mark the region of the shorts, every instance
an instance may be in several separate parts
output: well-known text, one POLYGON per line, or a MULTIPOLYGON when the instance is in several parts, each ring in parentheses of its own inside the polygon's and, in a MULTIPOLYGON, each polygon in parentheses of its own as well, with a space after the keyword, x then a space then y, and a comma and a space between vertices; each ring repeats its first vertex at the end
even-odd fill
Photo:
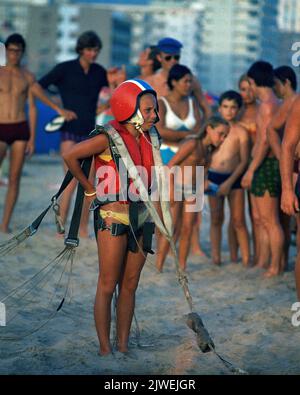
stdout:
POLYGON ((1 123, 0 126, 0 141, 1 141, 9 145, 13 144, 16 141, 28 141, 30 137, 30 132, 29 128, 28 123, 27 121, 21 121, 23 122, 13 123, 1 123))
POLYGON ((78 143, 87 139, 89 137, 86 135, 82 135, 66 131, 62 131, 60 132, 61 136, 61 142, 68 141, 72 141, 78 143))
MULTIPOLYGON (((220 185, 230 177, 232 173, 223 173, 219 172, 209 169, 208 172, 208 180, 212 182, 213 184, 220 185)), ((241 175, 233 184, 231 189, 242 189, 241 182, 243 175, 241 175)))
POLYGON ((143 235, 143 241, 142 250, 148 253, 155 254, 152 250, 152 240, 155 228, 155 224, 150 221, 150 216, 148 211, 144 204, 136 203, 129 203, 133 206, 129 210, 129 216, 121 212, 121 218, 118 218, 118 213, 108 210, 101 210, 99 203, 95 203, 94 216, 94 227, 96 239, 99 229, 100 231, 109 230, 112 237, 127 234, 128 240, 127 249, 135 253, 139 252, 139 247, 137 240, 143 235), (120 221, 120 223, 112 222, 111 225, 107 225, 105 221, 105 217, 111 217, 120 220, 124 219, 123 217, 127 217, 125 221, 120 221))
POLYGON ((266 191, 268 191, 271 197, 280 197, 281 191, 281 180, 278 160, 274 157, 266 157, 260 166, 255 172, 254 174, 250 191, 254 196, 261 197, 265 195, 266 191))

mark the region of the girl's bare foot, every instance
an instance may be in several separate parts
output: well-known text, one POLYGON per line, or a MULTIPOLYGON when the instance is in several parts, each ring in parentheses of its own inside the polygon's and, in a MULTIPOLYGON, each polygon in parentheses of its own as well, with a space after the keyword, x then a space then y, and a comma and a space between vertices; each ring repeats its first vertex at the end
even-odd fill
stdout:
POLYGON ((112 351, 109 349, 105 350, 99 350, 99 353, 98 351, 99 356, 104 357, 112 354, 112 351))

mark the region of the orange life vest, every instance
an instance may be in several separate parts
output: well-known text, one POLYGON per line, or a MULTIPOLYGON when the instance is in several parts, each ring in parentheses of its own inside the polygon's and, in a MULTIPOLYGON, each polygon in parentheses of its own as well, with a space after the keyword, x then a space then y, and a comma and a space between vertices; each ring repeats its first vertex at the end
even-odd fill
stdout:
MULTIPOLYGON (((151 185, 151 171, 154 164, 151 141, 148 132, 144 132, 140 139, 139 144, 133 135, 127 131, 127 129, 117 121, 114 120, 109 122, 109 123, 119 134, 123 140, 130 155, 133 161, 136 166, 141 166, 140 176, 144 182, 145 186, 149 189, 151 185)), ((119 195, 120 191, 120 179, 117 165, 111 155, 99 154, 95 156, 95 163, 96 175, 98 178, 98 187, 101 182, 103 186, 102 191, 104 195, 109 194, 110 197, 113 190, 114 195, 118 196, 117 200, 128 204, 128 200, 123 198, 122 194, 119 195)), ((138 191, 134 187, 132 180, 129 178, 129 190, 134 195, 138 195, 138 191)), ((97 187, 97 197, 99 194, 99 190, 97 187)), ((124 186, 122 185, 123 190, 124 192, 124 186)))

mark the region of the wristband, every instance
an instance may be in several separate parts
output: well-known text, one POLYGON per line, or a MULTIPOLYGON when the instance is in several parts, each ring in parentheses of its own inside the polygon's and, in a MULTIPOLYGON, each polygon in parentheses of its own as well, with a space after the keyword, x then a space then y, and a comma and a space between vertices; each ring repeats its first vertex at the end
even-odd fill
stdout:
POLYGON ((92 192, 88 193, 90 192, 84 191, 84 195, 87 197, 91 197, 96 195, 96 191, 92 192))

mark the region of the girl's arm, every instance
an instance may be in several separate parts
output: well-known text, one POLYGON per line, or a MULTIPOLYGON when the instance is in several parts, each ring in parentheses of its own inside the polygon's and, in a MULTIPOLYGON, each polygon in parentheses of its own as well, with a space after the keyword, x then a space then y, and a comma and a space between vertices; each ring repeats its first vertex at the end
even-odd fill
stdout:
POLYGON ((197 140, 193 138, 189 138, 188 140, 183 143, 180 147, 178 151, 174 156, 168 163, 168 167, 171 167, 176 165, 180 165, 180 163, 186 159, 195 149, 197 144, 197 140))
POLYGON ((65 162, 69 169, 73 175, 79 182, 82 186, 86 192, 90 193, 95 191, 95 187, 90 182, 81 169, 79 160, 104 152, 108 147, 109 145, 107 137, 104 135, 99 135, 97 136, 77 144, 67 152, 62 155, 65 162))

